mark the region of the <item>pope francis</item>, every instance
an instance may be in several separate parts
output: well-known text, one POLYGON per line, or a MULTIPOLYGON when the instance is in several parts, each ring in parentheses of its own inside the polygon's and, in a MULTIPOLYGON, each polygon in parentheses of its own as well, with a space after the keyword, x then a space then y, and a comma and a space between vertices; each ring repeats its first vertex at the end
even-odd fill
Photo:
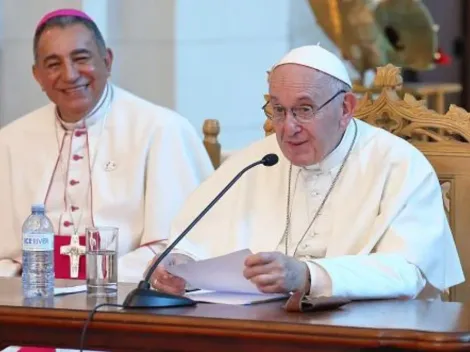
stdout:
POLYGON ((168 263, 210 258, 249 247, 254 254, 245 261, 244 276, 265 293, 301 293, 308 298, 323 296, 354 300, 361 299, 412 298, 435 299, 446 289, 463 281, 464 277, 456 248, 445 214, 440 186, 434 170, 423 154, 406 141, 353 118, 357 98, 351 91, 351 82, 344 65, 339 58, 319 46, 304 46, 291 51, 272 68, 269 80, 269 95, 275 134, 256 143, 229 158, 189 199, 174 222, 171 240, 175 238, 231 179, 246 165, 260 159, 267 153, 277 153, 280 158, 278 164, 269 168, 258 167, 248 172, 175 248, 175 253, 158 267, 152 278, 154 288, 174 294, 182 294, 186 283, 180 278, 172 276, 164 269, 168 263))

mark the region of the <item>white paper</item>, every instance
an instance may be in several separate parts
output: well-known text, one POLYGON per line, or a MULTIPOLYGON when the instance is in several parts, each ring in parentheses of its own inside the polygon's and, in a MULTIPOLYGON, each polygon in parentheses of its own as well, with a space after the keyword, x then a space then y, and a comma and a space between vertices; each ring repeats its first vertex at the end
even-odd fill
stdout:
POLYGON ((278 294, 259 294, 220 292, 202 290, 191 292, 186 294, 187 297, 195 301, 203 303, 229 304, 234 305, 247 305, 251 304, 271 301, 278 300, 285 298, 288 295, 278 294))
POLYGON ((74 294, 72 293, 86 292, 87 288, 87 286, 85 285, 77 285, 79 286, 63 287, 55 287, 54 290, 54 294, 55 296, 59 295, 74 294))
POLYGON ((168 272, 174 275, 182 278, 192 287, 211 291, 237 293, 243 293, 262 294, 257 287, 243 276, 244 265, 245 259, 252 253, 248 248, 225 255, 205 260, 176 265, 167 268, 168 272))

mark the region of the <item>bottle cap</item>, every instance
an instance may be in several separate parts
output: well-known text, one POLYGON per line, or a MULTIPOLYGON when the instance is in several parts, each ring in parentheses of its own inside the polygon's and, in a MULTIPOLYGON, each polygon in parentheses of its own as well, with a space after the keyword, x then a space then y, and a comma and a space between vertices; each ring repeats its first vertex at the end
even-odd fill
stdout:
POLYGON ((33 204, 31 210, 32 208, 32 212, 43 212, 45 211, 45 207, 44 204, 33 204))

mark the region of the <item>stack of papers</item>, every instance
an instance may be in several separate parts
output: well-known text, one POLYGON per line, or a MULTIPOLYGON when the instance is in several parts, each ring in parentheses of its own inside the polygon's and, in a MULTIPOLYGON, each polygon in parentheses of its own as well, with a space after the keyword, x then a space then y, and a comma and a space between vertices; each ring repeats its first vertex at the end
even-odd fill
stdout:
POLYGON ((87 286, 85 285, 77 285, 79 286, 61 287, 55 287, 54 290, 54 294, 55 296, 71 294, 75 293, 86 292, 87 290, 87 286))
POLYGON ((260 292, 257 287, 243 276, 244 265, 245 259, 253 253, 248 249, 230 253, 230 254, 205 260, 177 265, 167 268, 168 272, 174 275, 182 278, 192 287, 199 288, 200 290, 188 293, 187 296, 192 299, 199 302, 227 304, 243 305, 283 299, 289 296, 286 294, 265 294, 260 292))

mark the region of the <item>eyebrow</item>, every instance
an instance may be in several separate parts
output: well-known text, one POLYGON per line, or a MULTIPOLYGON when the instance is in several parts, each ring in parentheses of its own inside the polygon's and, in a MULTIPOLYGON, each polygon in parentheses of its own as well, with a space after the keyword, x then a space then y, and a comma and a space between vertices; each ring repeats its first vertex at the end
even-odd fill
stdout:
MULTIPOLYGON (((314 106, 318 105, 309 97, 305 96, 297 99, 296 98, 295 104, 308 104, 314 106)), ((277 98, 275 97, 271 97, 269 101, 273 104, 276 105, 281 105, 277 102, 277 98)))
POLYGON ((303 96, 305 97, 301 97, 295 100, 298 102, 306 102, 314 104, 314 102, 312 98, 311 97, 303 96))
MULTIPOLYGON (((83 49, 83 48, 81 49, 76 49, 72 51, 70 55, 73 56, 84 54, 90 55, 91 53, 91 51, 87 49, 83 49)), ((50 54, 43 59, 43 63, 47 63, 48 61, 55 60, 60 60, 60 56, 57 54, 50 54)))

